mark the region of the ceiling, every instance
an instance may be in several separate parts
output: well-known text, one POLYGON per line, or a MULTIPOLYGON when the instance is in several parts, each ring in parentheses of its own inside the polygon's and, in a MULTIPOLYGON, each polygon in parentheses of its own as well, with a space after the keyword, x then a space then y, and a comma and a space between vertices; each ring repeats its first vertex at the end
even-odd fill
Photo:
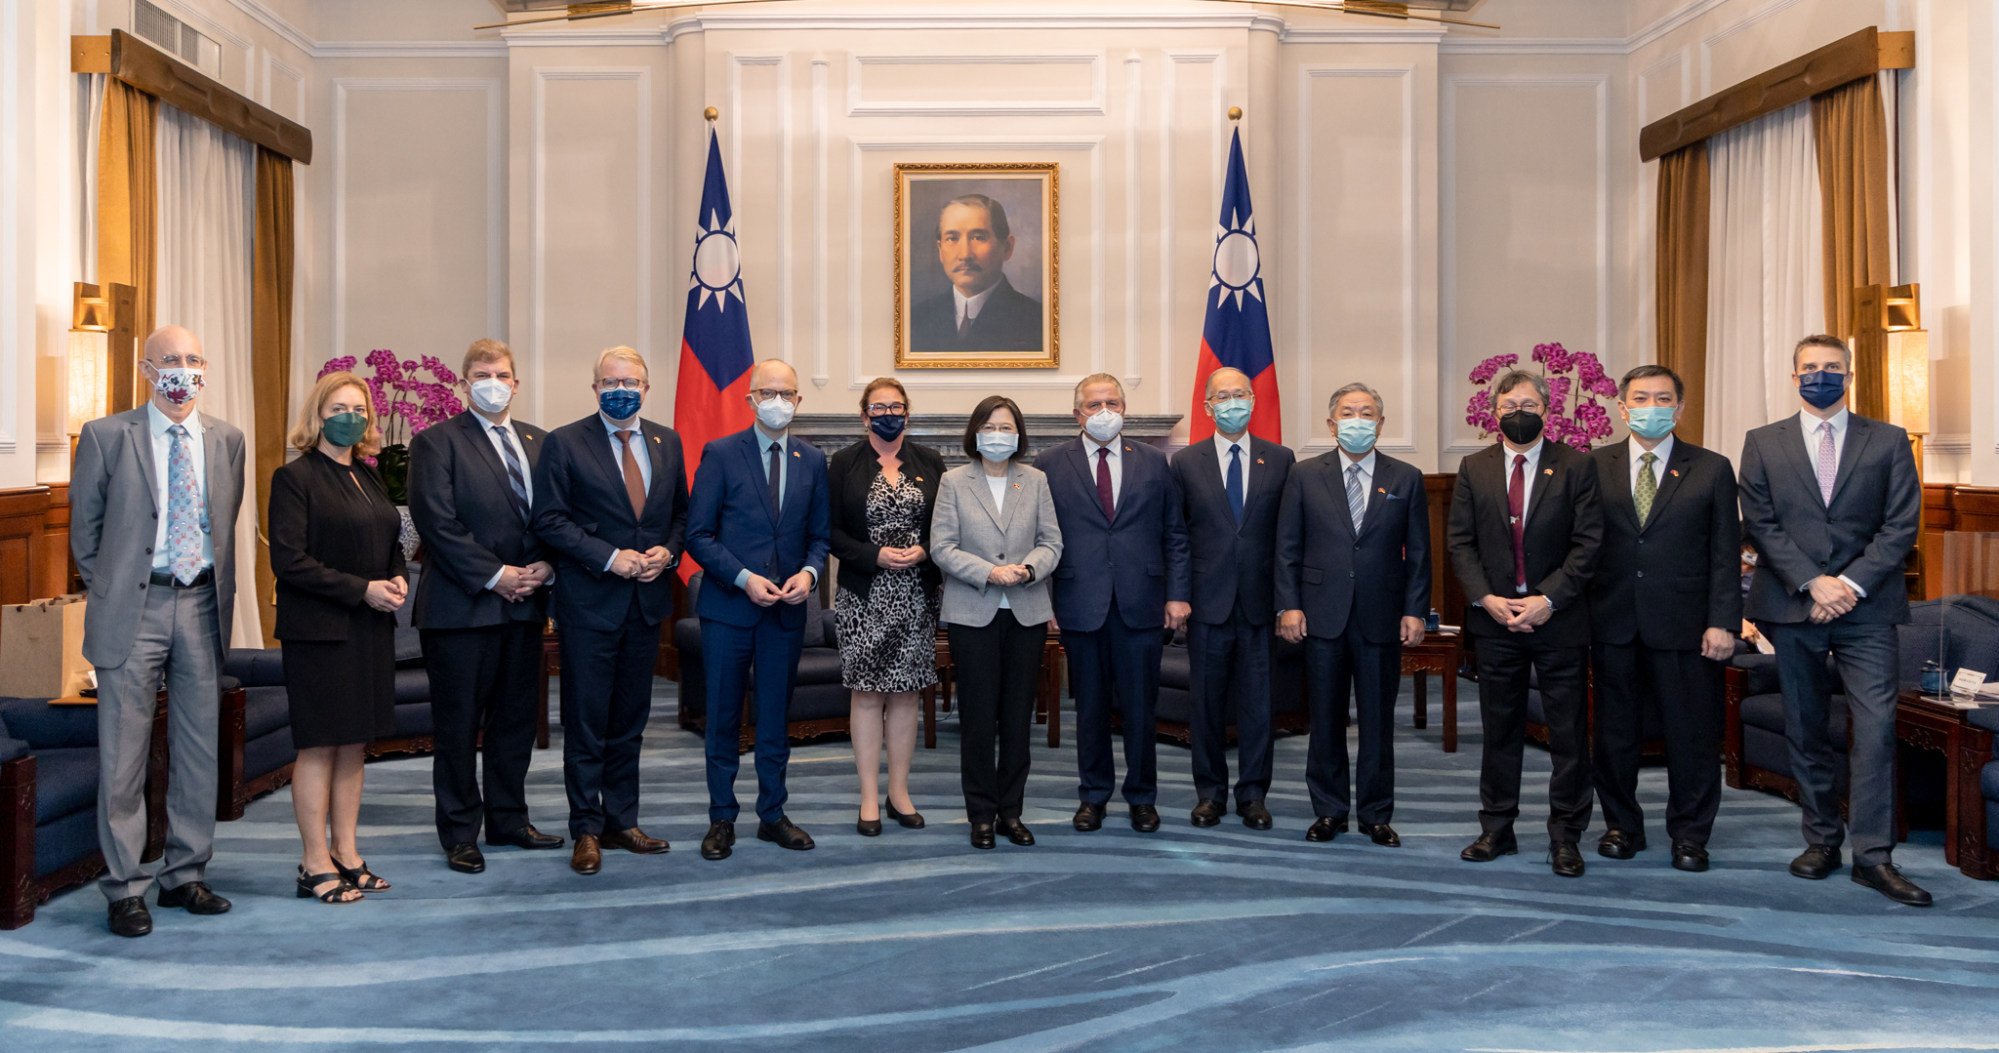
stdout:
MULTIPOLYGON (((566 10, 567 0, 492 0, 495 6, 504 14, 548 12, 566 10)), ((1482 0, 1405 0, 1409 7, 1437 11, 1466 12, 1479 4, 1482 0)))

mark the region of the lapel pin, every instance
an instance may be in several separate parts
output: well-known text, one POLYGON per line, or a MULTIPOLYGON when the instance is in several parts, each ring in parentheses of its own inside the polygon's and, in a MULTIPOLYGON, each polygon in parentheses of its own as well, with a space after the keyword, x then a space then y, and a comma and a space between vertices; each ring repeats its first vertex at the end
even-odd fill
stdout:
POLYGON ((1670 475, 1676 478, 1680 476, 1679 470, 1675 469, 1670 469, 1669 472, 1670 475))
POLYGON ((1547 476, 1552 476, 1554 473, 1552 468, 1543 468, 1543 474, 1547 476))
POLYGON ((1387 493, 1385 487, 1377 487, 1377 492, 1383 494, 1387 493))
POLYGON ((802 459, 802 453, 796 450, 792 452, 792 457, 802 459))
POLYGON ((924 477, 918 476, 914 478, 916 482, 921 483, 925 481, 924 477))
POLYGON ((1021 489, 1021 484, 1017 483, 1012 483, 1012 489, 1017 491, 1021 489))
POLYGON ((1260 465, 1264 464, 1265 462, 1264 458, 1258 457, 1255 462, 1260 465))
POLYGON ((651 440, 657 445, 661 444, 661 440, 659 437, 655 436, 651 440))

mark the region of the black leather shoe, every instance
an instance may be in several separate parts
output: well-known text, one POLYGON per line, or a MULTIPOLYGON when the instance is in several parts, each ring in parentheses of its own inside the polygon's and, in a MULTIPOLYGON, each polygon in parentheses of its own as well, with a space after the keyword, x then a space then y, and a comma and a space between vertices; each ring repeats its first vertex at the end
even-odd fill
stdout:
POLYGON ((715 861, 725 859, 731 854, 736 839, 732 821, 713 821, 701 843, 701 855, 706 860, 715 861))
POLYGON ((785 849, 797 851, 812 850, 816 845, 810 836, 786 817, 781 816, 775 823, 759 821, 757 832, 757 839, 774 843, 785 849))
POLYGON ((1646 839, 1642 833, 1633 834, 1617 829, 1611 829, 1602 836, 1597 847, 1598 854, 1604 857, 1619 860, 1628 860, 1647 847, 1646 839))
POLYGON ((1305 838, 1308 842, 1321 843, 1333 842, 1337 835, 1348 830, 1348 823, 1343 819, 1338 820, 1328 817, 1319 817, 1307 830, 1305 838))
POLYGON ((1362 823, 1358 823, 1358 831, 1369 838, 1376 845, 1387 847, 1399 847, 1401 843, 1399 837, 1389 824, 1385 823, 1377 824, 1362 823))
POLYGON ((1518 850, 1517 841, 1510 830, 1502 832, 1484 832, 1471 844, 1461 851, 1460 859, 1468 862, 1481 863, 1491 862, 1502 856, 1516 854, 1518 850))
POLYGON ((896 822, 902 827, 910 829, 920 829, 925 827, 926 823, 924 818, 920 813, 913 810, 907 813, 900 812, 892 803, 884 803, 883 813, 887 818, 896 822))
POLYGON ((566 843, 563 837, 542 833, 530 824, 515 830, 498 834, 488 833, 485 840, 489 846, 501 847, 510 846, 530 850, 546 850, 559 849, 566 843))
POLYGON ((1104 805, 1085 803, 1080 804, 1072 819, 1073 827, 1080 832, 1093 832, 1100 829, 1105 813, 1104 805))
POLYGON ((1160 820, 1156 807, 1149 805, 1131 805, 1129 818, 1131 827, 1137 832, 1148 833, 1158 831, 1160 824, 1160 820))
POLYGON ((1201 800, 1190 812, 1190 822, 1194 827, 1205 828, 1217 826, 1224 812, 1223 802, 1211 800, 1201 800))
POLYGON ((872 820, 857 817, 856 824, 856 830, 861 836, 870 837, 877 837, 883 832, 883 823, 879 817, 872 820))
POLYGON ((485 861, 479 848, 473 842, 462 842, 447 849, 445 854, 448 867, 455 871, 468 874, 482 873, 485 869, 485 861))
POLYGON ((126 897, 108 905, 108 926, 111 933, 123 937, 139 937, 147 935, 152 931, 152 920, 143 896, 126 897))
POLYGON ((1026 847, 1035 845, 1035 837, 1019 818, 1000 818, 997 825, 1000 832, 1004 834, 1011 843, 1017 846, 1026 847))
POLYGON ((1841 856, 1838 847, 1820 846, 1810 846, 1789 864, 1790 873, 1797 877, 1812 880, 1822 880, 1837 871, 1841 865, 1841 856))
POLYGON ((1895 902, 1910 906, 1929 907, 1933 902, 1931 894, 1902 876, 1897 867, 1890 862, 1867 867, 1857 863, 1852 867, 1851 876, 1854 882, 1874 889, 1895 902))
POLYGON ((993 823, 975 822, 970 825, 970 843, 975 849, 986 850, 992 849, 996 846, 995 829, 993 823))
POLYGON ((1585 871, 1585 864, 1576 842, 1570 841, 1551 842, 1548 858, 1553 873, 1557 876, 1573 878, 1582 876, 1585 871))
POLYGON ((1261 800, 1253 800, 1239 803, 1236 809, 1236 814, 1241 817, 1245 826, 1255 830, 1270 830, 1273 825, 1272 816, 1261 800))
POLYGON ((218 915, 228 912, 232 905, 230 901, 215 894, 204 882, 196 881, 170 889, 161 888, 158 895, 158 905, 163 908, 181 908, 194 915, 218 915))
POLYGON ((1689 841, 1674 841, 1672 848, 1672 866, 1676 869, 1688 872, 1704 872, 1709 869, 1709 857, 1704 845, 1689 841))

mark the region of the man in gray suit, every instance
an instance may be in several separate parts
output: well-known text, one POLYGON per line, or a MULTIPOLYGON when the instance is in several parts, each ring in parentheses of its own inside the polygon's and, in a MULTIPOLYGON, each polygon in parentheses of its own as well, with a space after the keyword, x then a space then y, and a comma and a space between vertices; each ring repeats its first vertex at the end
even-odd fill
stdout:
POLYGON ((1745 441, 1739 482, 1744 531, 1759 553, 1745 612, 1775 649, 1785 710, 1785 730, 1801 804, 1806 850, 1789 865, 1794 876, 1821 880, 1840 868, 1841 810, 1835 780, 1838 757, 1830 739, 1828 653, 1835 659, 1849 707, 1849 820, 1854 852, 1851 879, 1906 905, 1929 906, 1932 896, 1901 875, 1889 858, 1895 839, 1893 808, 1898 651, 1894 626, 1909 620, 1902 569, 1920 528, 1921 486, 1905 430, 1850 413, 1847 402, 1852 367, 1850 351, 1836 336, 1808 335, 1793 350, 1793 376, 1802 404, 1801 412, 1749 432, 1745 441))
POLYGON ((234 529, 243 491, 244 439, 235 427, 195 410, 208 364, 196 336, 182 327, 167 325, 147 338, 141 365, 154 393, 143 407, 88 422, 80 434, 71 486, 73 555, 88 592, 83 653, 97 671, 99 745, 98 832, 108 871, 99 884, 109 902, 109 929, 118 936, 139 937, 152 931, 144 894, 152 880, 140 863, 146 834, 145 782, 157 693, 164 673, 168 686, 170 771, 165 855, 158 874, 159 904, 201 915, 225 913, 231 904, 210 890, 204 880, 216 818, 219 667, 229 636, 235 589, 234 529))

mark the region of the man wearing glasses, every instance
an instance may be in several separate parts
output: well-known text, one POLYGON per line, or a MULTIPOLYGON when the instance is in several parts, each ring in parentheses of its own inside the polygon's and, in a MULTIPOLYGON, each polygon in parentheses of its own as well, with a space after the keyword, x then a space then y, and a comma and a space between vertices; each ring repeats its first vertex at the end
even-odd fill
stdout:
POLYGON ((814 848, 813 839, 786 816, 787 711, 801 651, 807 615, 806 600, 822 576, 830 545, 830 508, 825 457, 815 446, 787 434, 800 397, 797 373, 788 363, 773 359, 760 362, 752 372, 747 397, 756 416, 752 428, 708 443, 696 474, 687 529, 687 549, 705 573, 697 602, 709 708, 706 732, 706 763, 711 825, 700 846, 703 859, 720 860, 732 854, 739 807, 734 788, 744 692, 754 680, 758 838, 795 851, 814 848))
POLYGON ((1838 337, 1813 334, 1793 348, 1793 377, 1800 399, 1800 412, 1747 433, 1740 472, 1740 499, 1744 531, 1759 553, 1746 602, 1746 613, 1775 649, 1785 712, 1785 730, 1799 791, 1806 850, 1789 864, 1792 875, 1820 880, 1840 869, 1842 836, 1850 830, 1854 850, 1851 878, 1901 904, 1929 907, 1931 895, 1901 875, 1889 858, 1894 844, 1895 718, 1899 656, 1894 626, 1909 621, 1903 567, 1918 532, 1922 489, 1905 430, 1849 412, 1851 352, 1838 337), (1848 819, 1843 830, 1837 768, 1841 760, 1831 741, 1828 654, 1832 655, 1848 705, 1848 819))
POLYGON ((1547 381, 1541 374, 1512 369, 1498 377, 1491 390, 1502 441, 1461 461, 1447 525, 1452 566, 1469 601, 1464 628, 1475 644, 1483 735, 1480 786, 1480 836, 1460 854, 1467 862, 1486 863, 1519 850, 1512 826, 1517 818, 1530 672, 1540 693, 1551 757, 1548 861, 1556 876, 1580 877, 1585 868, 1577 845, 1593 810, 1588 742, 1586 677, 1590 621, 1585 594, 1595 567, 1603 530, 1594 465, 1589 456, 1543 438, 1543 415, 1550 403, 1547 381))

